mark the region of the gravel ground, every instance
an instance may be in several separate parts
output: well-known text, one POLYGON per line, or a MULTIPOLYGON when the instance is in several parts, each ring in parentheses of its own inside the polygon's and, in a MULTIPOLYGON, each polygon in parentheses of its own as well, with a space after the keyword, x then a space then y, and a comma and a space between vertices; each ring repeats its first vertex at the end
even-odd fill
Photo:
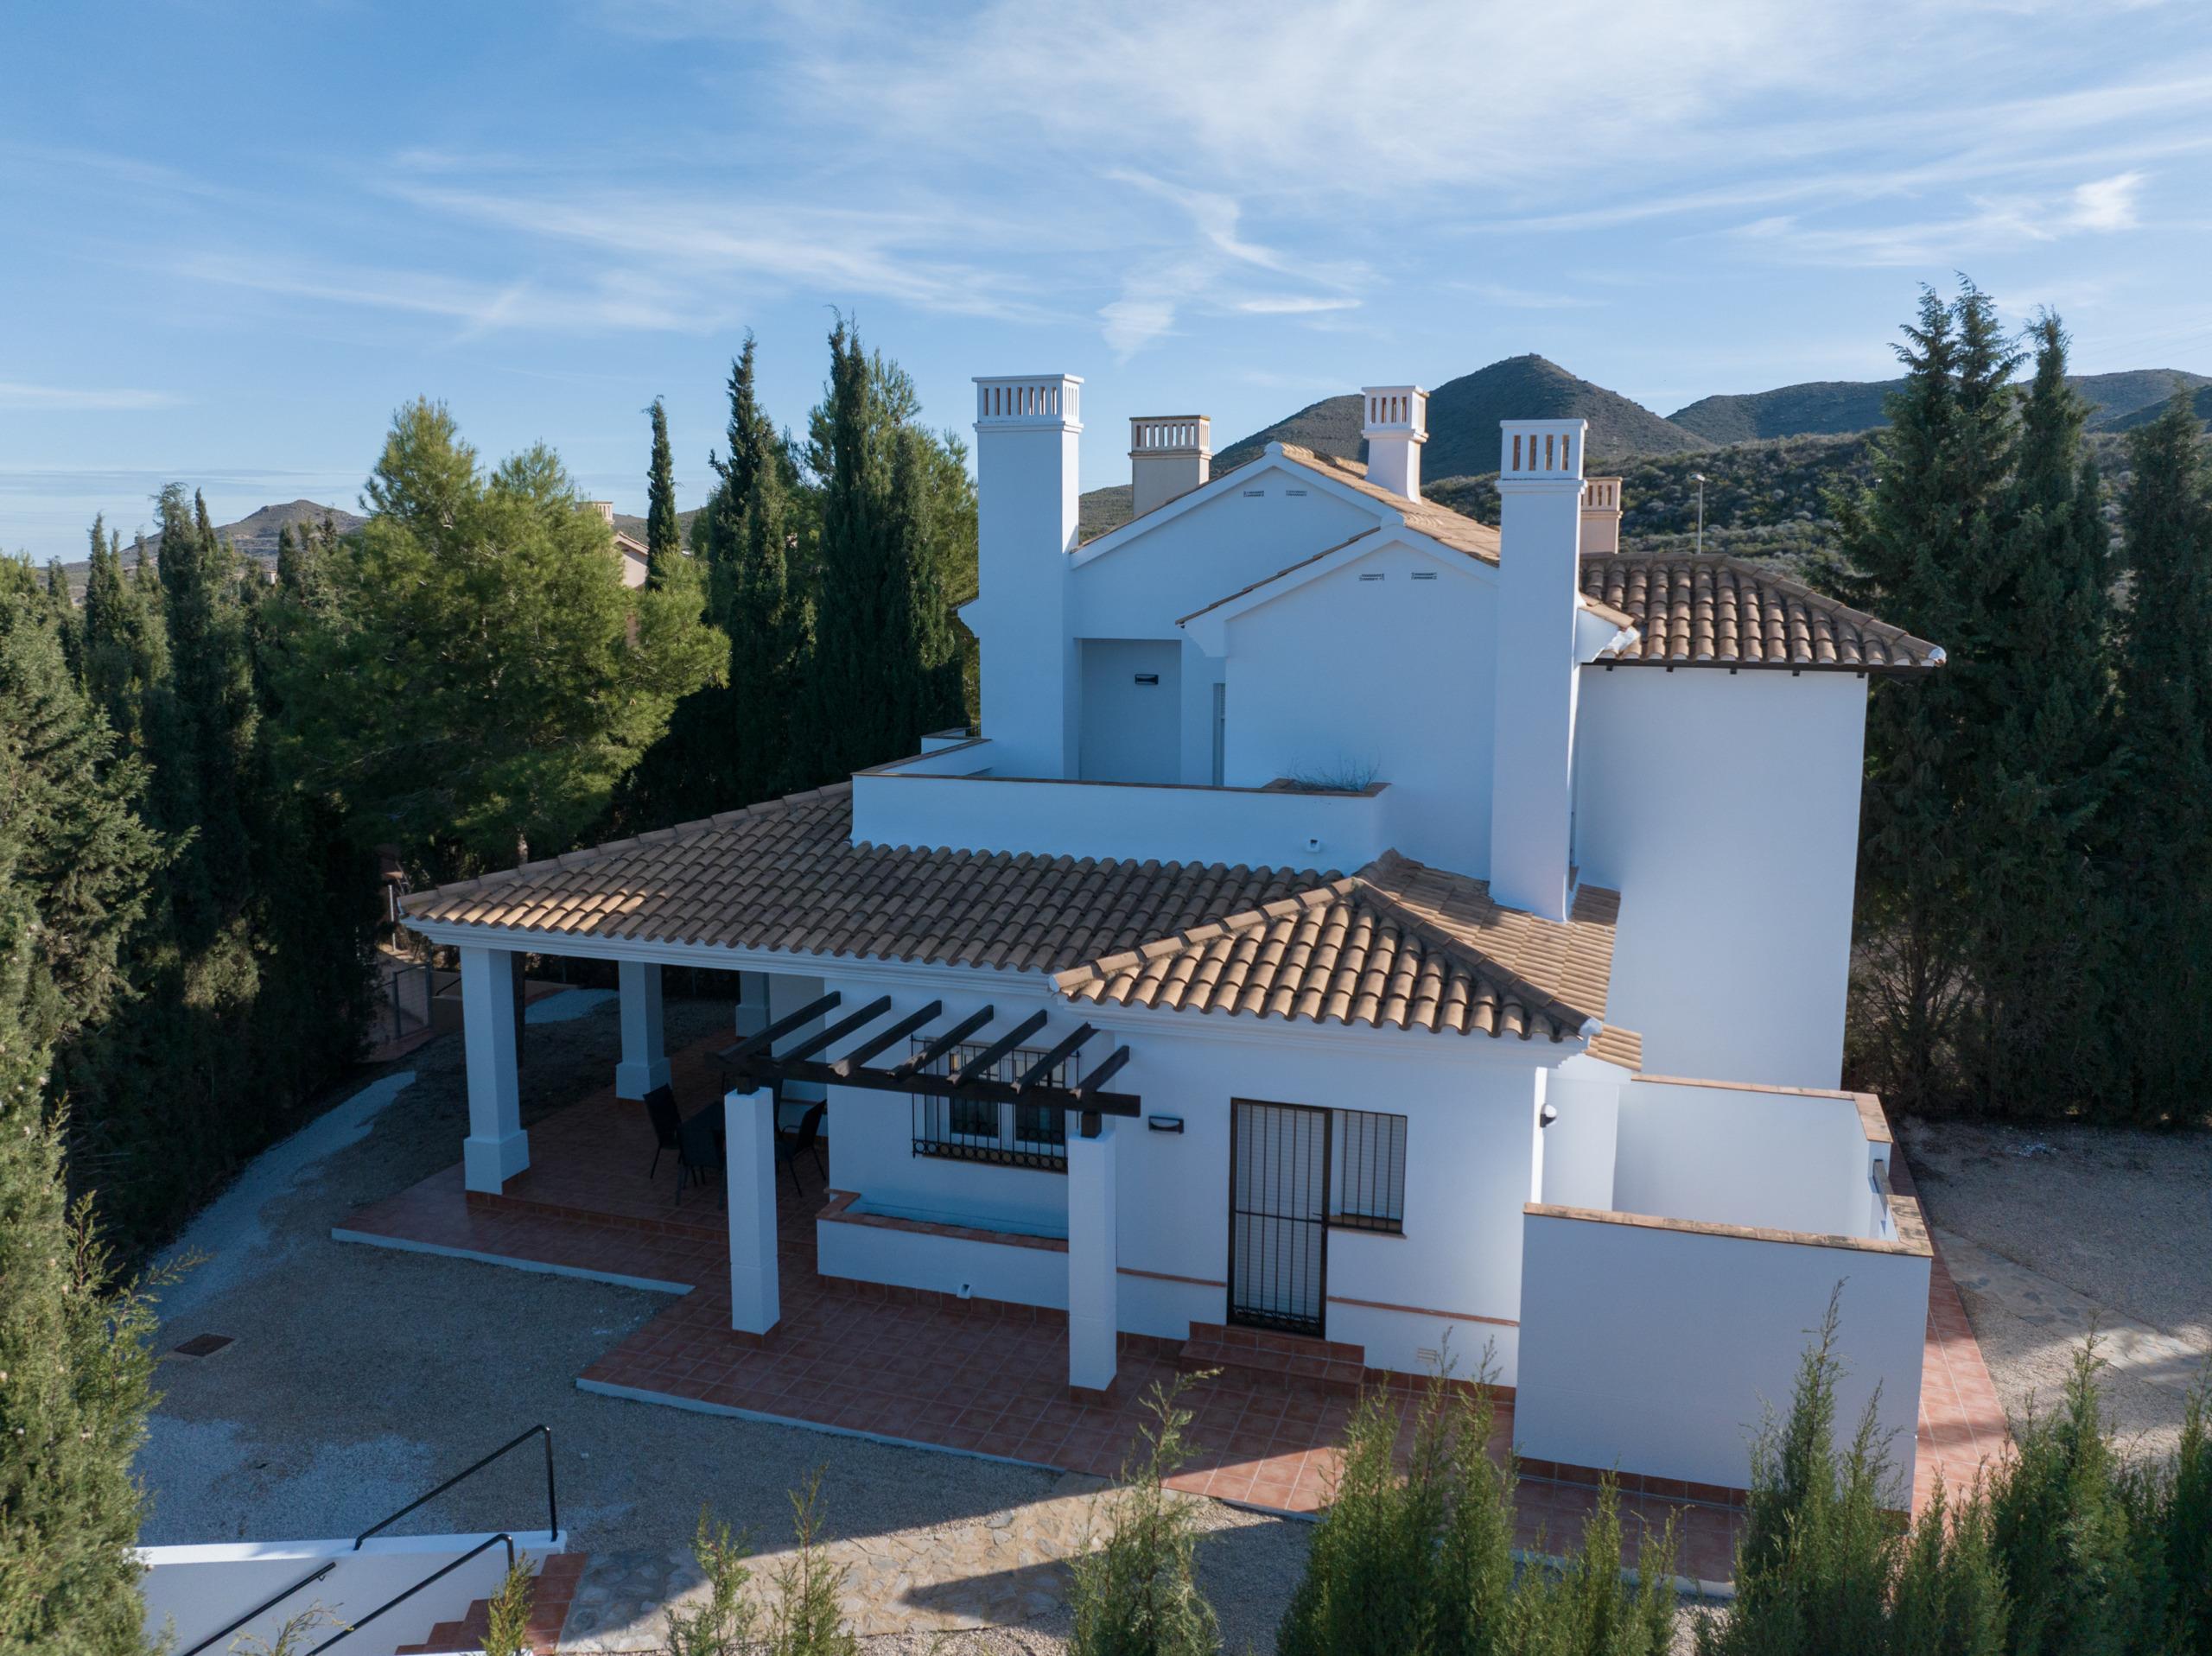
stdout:
MULTIPOLYGON (((207 1360, 168 1359, 140 1471, 152 1497, 146 1544, 315 1538, 353 1533, 536 1422, 553 1427, 564 1520, 578 1547, 597 1555, 682 1549, 702 1506, 772 1545, 788 1532, 787 1493, 819 1467, 832 1539, 949 1526, 1049 1499, 1057 1480, 1040 1471, 592 1395, 572 1383, 592 1360, 667 1304, 664 1297, 591 1282, 332 1241, 328 1229, 359 1205, 402 1189, 455 1160, 467 1121, 461 1043, 448 1035, 388 1069, 382 1094, 360 1099, 380 1074, 368 1069, 334 1095, 339 1107, 257 1164, 187 1234, 206 1262, 167 1297, 163 1348, 207 1331, 232 1336, 236 1342, 207 1360)), ((1209 1504, 1202 1584, 1220 1614, 1229 1650, 1271 1647, 1274 1623, 1302 1565, 1308 1527, 1209 1504)), ((619 1044, 614 1006, 602 1001, 562 1022, 533 1016, 521 1079, 525 1123, 566 1102, 613 1063, 619 1044)), ((543 1482, 530 1456, 519 1454, 405 1523, 421 1533, 542 1524, 543 1482)), ((1064 1649, 1065 1618, 1056 1613, 1034 1627, 954 1636, 870 1640, 871 1652, 1046 1652, 1064 1649)), ((672 1046, 729 1025, 728 1003, 670 1001, 666 1032, 672 1046)))
POLYGON ((2082 1126, 2018 1127, 1907 1119, 1902 1134, 1919 1190, 2005 1408, 2017 1418, 2038 1399, 2047 1406, 2058 1394, 2080 1340, 2094 1326, 2113 1363, 2103 1375, 2107 1412, 2120 1432, 2144 1454, 2171 1454, 2187 1392, 2212 1362, 2212 1132, 2155 1133, 2082 1126))

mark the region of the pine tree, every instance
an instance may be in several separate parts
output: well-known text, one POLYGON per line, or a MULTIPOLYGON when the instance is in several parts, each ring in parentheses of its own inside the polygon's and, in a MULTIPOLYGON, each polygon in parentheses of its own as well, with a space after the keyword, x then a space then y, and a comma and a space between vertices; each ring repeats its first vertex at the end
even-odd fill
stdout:
POLYGON ((2109 899, 2093 851, 2108 784, 2110 579, 2099 477, 2082 442, 2089 406, 2066 382, 2067 339, 2058 318, 2047 313, 2036 322, 2037 372, 2023 403, 2017 463, 1972 619, 1973 652, 1949 668, 1964 690, 1973 758, 1961 801, 1967 825, 1963 872, 1968 922, 1966 968, 1975 997, 1963 1029, 1962 1066, 1980 1108, 2045 1116, 2080 1107, 2109 1086, 2106 1007, 2115 943, 2109 899))
POLYGON ((44 587, 48 608, 72 672, 82 679, 84 637, 81 617, 72 597, 65 568, 58 559, 48 563, 44 587))
POLYGON ((49 618, 30 614, 28 565, 19 583, 0 574, 0 795, 10 807, 0 812, 0 1649, 106 1655, 143 1651, 136 1545, 142 1497, 130 1469, 151 1404, 153 1312, 136 1285, 115 1285, 87 1203, 66 1206, 60 1126, 48 1113, 50 1042, 111 1005, 113 948, 128 906, 104 905, 72 885, 87 879, 111 896, 118 872, 125 889, 143 872, 114 837, 113 793, 93 792, 90 818, 110 822, 105 834, 55 809, 72 779, 55 765, 75 766, 79 789, 93 783, 106 734, 96 710, 68 683, 49 618), (54 840, 40 844, 41 817, 48 834, 79 843, 79 866, 52 868, 54 840), (74 739, 57 741, 56 720, 73 725, 74 739), (87 968, 86 955, 110 963, 87 968))
POLYGON ((648 563, 647 585, 656 588, 666 587, 683 558, 682 539, 675 498, 672 458, 663 400, 657 397, 651 407, 652 448, 649 478, 647 525, 648 563))
POLYGON ((1841 546, 1853 568, 1849 594, 1892 624, 1946 647, 1949 664, 1904 682, 1878 682, 1870 695, 1860 841, 1859 1018, 1859 1060, 1887 1097, 1905 1108, 1925 1107, 1948 1096, 1973 896, 1967 874, 1974 826, 1963 803, 1981 733, 1972 725, 1974 677, 1961 669, 2003 624, 1986 603, 2010 466, 2012 395, 2005 384, 2018 360, 2003 346, 1992 301, 1966 282, 1954 303, 1924 289, 1918 317, 1897 352, 1906 370, 1903 388, 1889 400, 1890 427, 1872 441, 1873 485, 1833 499, 1841 546))
POLYGON ((603 523, 579 509, 575 486, 550 450, 532 447, 486 474, 443 408, 421 401, 400 411, 366 492, 375 516, 334 562, 342 623, 316 630, 299 669, 281 688, 296 721, 298 759, 308 784, 341 807, 359 843, 399 842, 417 868, 441 877, 564 850, 605 815, 616 783, 665 732, 671 708, 718 671, 718 639, 699 619, 696 593, 626 590, 613 574, 603 523))
POLYGON ((2139 967, 2113 1005, 2114 1060, 2127 1077, 2125 1106, 2138 1120, 2191 1120, 2203 1109, 2202 1054, 2212 1034, 2212 504, 2199 422, 2179 397, 2164 416, 2129 434, 2133 478, 2122 507, 2124 554, 2132 587, 2119 658, 2116 749, 2121 779, 2113 809, 2114 886, 2120 896, 2120 932, 2139 967))

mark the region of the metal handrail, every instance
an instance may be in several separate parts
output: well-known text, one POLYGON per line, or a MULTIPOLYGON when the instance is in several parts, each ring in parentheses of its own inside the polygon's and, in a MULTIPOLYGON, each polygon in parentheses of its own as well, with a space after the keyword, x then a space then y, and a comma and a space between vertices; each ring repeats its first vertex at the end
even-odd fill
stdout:
POLYGON ((348 1638, 375 1620, 494 1545, 505 1543, 510 1574, 515 1566, 515 1549, 512 1535, 503 1532, 482 1542, 356 1621, 349 1623, 330 1639, 315 1646, 307 1656, 317 1656, 348 1638))
POLYGON ((338 1564, 334 1558, 248 1611, 232 1622, 182 1653, 182 1656, 195 1656, 303 1588, 327 1576, 338 1564))
POLYGON ((421 1497, 365 1531, 355 1539, 353 1550, 358 1551, 365 1540, 448 1490, 537 1435, 543 1434, 549 1520, 547 1528, 550 1536, 559 1534, 551 1434, 550 1426, 542 1424, 533 1426, 421 1497))

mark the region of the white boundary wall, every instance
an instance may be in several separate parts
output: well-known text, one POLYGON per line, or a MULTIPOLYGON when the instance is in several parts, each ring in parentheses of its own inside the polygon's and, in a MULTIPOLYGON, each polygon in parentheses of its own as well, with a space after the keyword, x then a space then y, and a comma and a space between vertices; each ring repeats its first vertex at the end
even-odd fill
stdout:
MULTIPOLYGON (((337 1568, 212 1646, 210 1656, 248 1637, 272 1643, 283 1620, 319 1603, 337 1619, 317 1628, 308 1647, 332 1637, 348 1619, 365 1615, 497 1533, 372 1538, 356 1551, 352 1539, 139 1548, 149 1636, 159 1637, 166 1623, 174 1622, 174 1650, 188 1650, 253 1606, 329 1561, 337 1568)), ((426 1639, 435 1622, 460 1619, 473 1602, 496 1593, 506 1570, 506 1548, 495 1545, 332 1648, 348 1656, 371 1656, 426 1639)), ((566 1534, 515 1532, 515 1548, 537 1562, 566 1550, 566 1534)))
POLYGON ((1872 1161, 1887 1158, 1888 1146, 1868 1142, 1855 1099, 1847 1094, 1802 1093, 1638 1078, 1621 1087, 1611 1201, 1581 1203, 1547 1190, 1545 1200, 1567 1205, 1600 1206, 1626 1213, 1852 1238, 1879 1238, 1877 1197, 1871 1182, 1872 1161))
POLYGON ((1750 1443, 1766 1406, 1786 1412, 1800 1361, 1839 1283, 1843 1285, 1837 1352, 1846 1367, 1838 1397, 1840 1430, 1850 1431, 1879 1386, 1877 1416, 1909 1493, 1912 1474, 1931 1262, 1924 1242, 1835 1246, 1600 1215, 1571 1215, 1532 1206, 1523 1218, 1522 1336, 1514 1428, 1520 1453, 1545 1460, 1739 1488, 1750 1482, 1750 1443))

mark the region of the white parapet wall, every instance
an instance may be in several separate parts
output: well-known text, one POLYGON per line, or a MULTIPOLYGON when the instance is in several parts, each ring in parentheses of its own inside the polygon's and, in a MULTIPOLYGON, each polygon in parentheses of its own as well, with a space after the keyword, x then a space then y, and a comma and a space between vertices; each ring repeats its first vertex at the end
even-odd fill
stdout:
POLYGON ((855 777, 853 834, 855 842, 1041 855, 1352 870, 1372 860, 1393 844, 1392 795, 1382 783, 1356 791, 1306 791, 1287 788, 1224 788, 986 777, 959 772, 965 749, 947 751, 855 777))
MULTIPOLYGON (((300 1648, 311 1649, 493 1538, 490 1533, 377 1538, 357 1545, 350 1539, 167 1546, 138 1549, 146 1572, 141 1582, 149 1639, 169 1634, 171 1652, 188 1652, 254 1608, 328 1564, 329 1573, 298 1587, 272 1607, 216 1640, 209 1653, 229 1652, 242 1639, 272 1646, 286 1621, 319 1606, 326 1615, 300 1648)), ((344 1656, 372 1656, 426 1640, 435 1623, 460 1619, 474 1602, 496 1593, 507 1569, 507 1549, 496 1544, 331 1647, 344 1656)), ((514 1532, 515 1549, 537 1563, 566 1549, 566 1533, 514 1532)))
POLYGON ((1749 1486, 1751 1441, 1767 1409, 1786 1413, 1800 1363, 1840 1284, 1839 1424, 1847 1433, 1872 1400, 1900 1473, 1899 1505, 1909 1505, 1932 1256, 1914 1202, 1891 1198, 1893 1240, 1842 1239, 1532 1203, 1524 1210, 1519 1368, 1514 1426, 1519 1452, 1535 1459, 1739 1489, 1749 1486))
MULTIPOLYGON (((1890 1135, 1878 1103, 1868 1094, 1640 1076, 1620 1088, 1610 1202, 1580 1202, 1628 1213, 1878 1240, 1887 1234, 1873 1177, 1890 1155, 1890 1135)), ((1546 1199, 1572 1202, 1547 1183, 1546 1199)))

